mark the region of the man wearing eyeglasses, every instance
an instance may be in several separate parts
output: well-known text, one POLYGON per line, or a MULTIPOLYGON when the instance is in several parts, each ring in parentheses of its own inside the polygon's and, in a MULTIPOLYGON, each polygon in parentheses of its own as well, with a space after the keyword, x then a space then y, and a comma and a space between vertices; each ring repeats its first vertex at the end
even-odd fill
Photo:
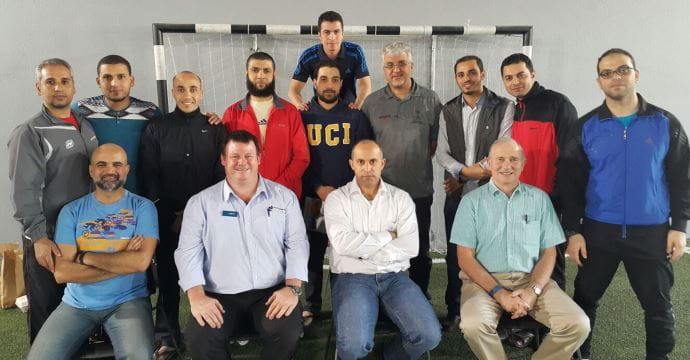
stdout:
POLYGON ((387 158, 387 165, 382 174, 384 181, 407 191, 414 201, 419 233, 419 254, 410 260, 410 277, 426 295, 431 271, 431 260, 429 256, 429 233, 433 192, 433 179, 431 159, 435 151, 442 105, 438 96, 435 92, 420 85, 412 78, 414 67, 410 46, 402 42, 393 42, 383 47, 383 69, 387 85, 373 93, 365 100, 362 110, 370 120, 377 141, 387 158))
MULTIPOLYGON (((667 359, 674 346, 674 318, 670 294, 674 279, 671 263, 678 261, 682 255, 687 242, 685 231, 690 212, 690 150, 687 136, 677 118, 667 111, 649 103, 635 91, 639 76, 633 56, 623 49, 613 48, 604 52, 597 62, 598 84, 606 96, 604 103, 578 120, 568 137, 561 159, 559 171, 559 182, 563 187, 563 221, 568 239, 567 254, 579 267, 575 283, 574 299, 586 313, 594 327, 598 302, 611 282, 621 260, 624 264, 631 286, 644 310, 646 336, 646 359, 667 359)), ((591 334, 581 347, 582 357, 589 358, 591 354, 591 334)))
MULTIPOLYGON (((533 64, 529 56, 519 53, 515 53, 504 59, 501 65, 501 73, 505 88, 508 93, 515 97, 516 103, 512 128, 512 137, 523 147, 527 161, 520 180, 525 183, 539 188, 549 194, 557 214, 562 213, 559 198, 559 190, 555 188, 556 168, 558 157, 568 133, 568 128, 577 121, 577 111, 567 97, 560 93, 545 88, 537 82, 533 64)), ((564 254, 565 244, 557 246, 557 260, 552 277, 562 289, 565 289, 565 259, 564 254)))

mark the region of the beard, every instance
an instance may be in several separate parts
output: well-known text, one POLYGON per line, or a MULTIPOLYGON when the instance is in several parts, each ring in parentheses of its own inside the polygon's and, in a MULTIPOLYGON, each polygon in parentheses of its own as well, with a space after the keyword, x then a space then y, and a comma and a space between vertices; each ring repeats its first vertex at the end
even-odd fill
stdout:
POLYGON ((100 180, 96 181, 96 186, 100 189, 107 192, 115 192, 124 185, 124 181, 120 179, 119 175, 108 174, 110 175, 105 175, 100 178, 100 180))
POLYGON ((332 104, 338 101, 339 98, 337 93, 336 92, 332 92, 333 96, 331 97, 326 97, 326 92, 320 93, 322 92, 318 92, 317 95, 318 99, 323 102, 328 104, 332 104))
POLYGON ((257 88, 254 83, 253 84, 250 80, 248 76, 246 79, 246 86, 248 91, 251 96, 260 97, 267 97, 273 95, 275 92, 275 80, 273 80, 269 83, 262 89, 257 88))

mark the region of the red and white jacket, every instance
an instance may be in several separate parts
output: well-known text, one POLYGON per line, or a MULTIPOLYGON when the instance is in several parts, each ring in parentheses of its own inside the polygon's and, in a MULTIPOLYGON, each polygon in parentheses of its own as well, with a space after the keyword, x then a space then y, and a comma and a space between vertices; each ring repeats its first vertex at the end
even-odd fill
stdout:
POLYGON ((309 164, 310 158, 306 134, 299 111, 287 101, 274 95, 274 104, 269 112, 265 144, 261 140, 260 129, 254 112, 249 102, 249 95, 243 99, 233 104, 224 112, 223 123, 229 132, 240 130, 245 130, 258 138, 261 158, 259 168, 260 175, 268 179, 279 183, 291 189, 299 198, 302 192, 302 176, 309 164))

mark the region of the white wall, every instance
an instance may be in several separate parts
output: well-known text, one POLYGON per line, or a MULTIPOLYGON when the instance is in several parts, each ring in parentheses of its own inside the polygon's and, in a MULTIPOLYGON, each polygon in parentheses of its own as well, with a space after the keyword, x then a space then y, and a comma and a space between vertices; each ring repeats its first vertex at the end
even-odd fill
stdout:
MULTIPOLYGON (((44 58, 61 57, 73 64, 77 85, 77 98, 99 94, 95 82, 95 64, 102 56, 112 53, 123 55, 132 62, 136 83, 133 96, 155 101, 151 24, 155 22, 259 24, 315 24, 317 15, 326 10, 336 10, 344 16, 347 25, 463 25, 469 21, 476 25, 534 25, 533 56, 539 80, 545 85, 568 95, 582 115, 604 99, 594 82, 596 58, 609 47, 622 47, 634 53, 641 73, 640 91, 648 100, 669 110, 681 119, 686 129, 690 131, 690 109, 686 100, 690 81, 690 33, 687 26, 690 15, 690 2, 677 0, 646 2, 584 0, 567 2, 555 0, 491 1, 467 0, 385 1, 357 0, 324 3, 312 0, 290 1, 160 1, 111 1, 73 0, 66 2, 43 0, 0 0, 0 100, 5 110, 6 120, 0 124, 0 134, 6 134, 39 110, 41 103, 33 88, 33 66, 44 58)), ((0 177, 0 195, 5 200, 0 208, 0 225, 5 230, 0 242, 17 241, 20 228, 12 218, 8 176, 0 177)), ((0 145, 0 169, 8 169, 7 148, 0 145)))

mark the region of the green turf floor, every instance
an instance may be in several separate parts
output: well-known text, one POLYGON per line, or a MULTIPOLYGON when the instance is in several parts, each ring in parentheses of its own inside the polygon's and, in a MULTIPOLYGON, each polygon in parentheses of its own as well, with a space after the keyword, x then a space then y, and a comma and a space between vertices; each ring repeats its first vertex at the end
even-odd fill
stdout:
MULTIPOLYGON (((594 335, 593 354, 595 359, 615 360, 620 359, 644 359, 644 332, 642 312, 630 287, 624 271, 621 266, 602 302, 598 315, 598 320, 594 335)), ((690 341, 686 338, 690 331, 690 256, 685 256, 675 267, 675 284, 672 296, 676 318, 676 348, 670 358, 678 360, 690 359, 690 341)), ((14 309, 9 310, 0 310, 0 359, 25 359, 28 346, 26 335, 25 315, 14 309)), ((325 318, 317 320, 306 332, 300 344, 297 359, 332 359, 333 339, 329 342, 329 335, 331 331, 330 310, 330 302, 327 296, 324 304, 325 318)), ((444 333, 442 342, 431 354, 431 359, 475 359, 458 330, 451 333, 444 333)), ((434 264, 430 289, 435 310, 439 316, 445 315, 444 297, 445 285, 445 264, 434 264)), ((252 353, 256 353, 257 344, 251 343, 243 347, 232 345, 233 359, 252 358, 252 353)), ((568 267, 569 292, 572 292, 572 282, 576 268, 570 263, 568 267)), ((185 322, 188 315, 188 307, 185 300, 181 316, 185 322)), ((510 350, 510 356, 517 355, 514 350, 510 350)), ((385 341, 385 337, 376 341, 385 341)))

